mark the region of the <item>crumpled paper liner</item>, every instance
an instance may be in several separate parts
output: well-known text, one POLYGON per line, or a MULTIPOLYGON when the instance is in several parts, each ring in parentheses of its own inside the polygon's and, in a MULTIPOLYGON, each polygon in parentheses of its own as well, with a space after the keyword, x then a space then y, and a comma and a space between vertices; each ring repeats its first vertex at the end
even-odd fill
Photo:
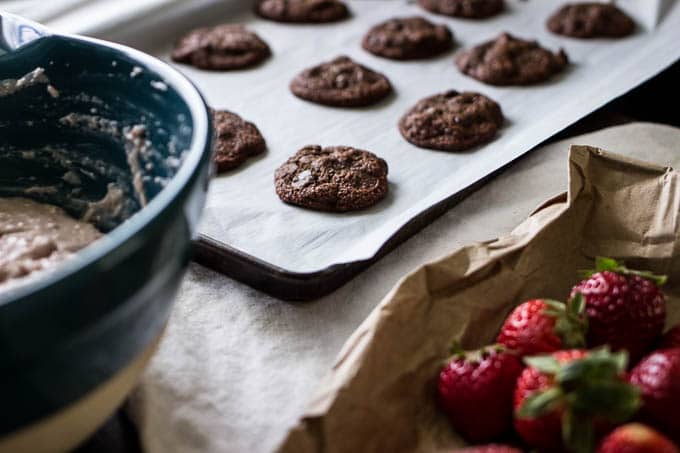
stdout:
POLYGON ((508 235, 493 241, 471 244, 436 262, 424 266, 403 279, 386 297, 347 341, 332 371, 324 381, 299 424, 290 431, 279 452, 437 452, 464 445, 436 406, 435 393, 436 378, 452 341, 459 340, 465 348, 475 348, 493 341, 503 320, 512 307, 529 298, 544 297, 564 300, 578 279, 577 270, 592 267, 594 256, 601 255, 622 259, 629 265, 669 275, 669 282, 664 289, 669 303, 669 325, 680 319, 680 181, 678 172, 670 168, 635 161, 589 146, 571 146, 568 194, 547 202, 508 235))

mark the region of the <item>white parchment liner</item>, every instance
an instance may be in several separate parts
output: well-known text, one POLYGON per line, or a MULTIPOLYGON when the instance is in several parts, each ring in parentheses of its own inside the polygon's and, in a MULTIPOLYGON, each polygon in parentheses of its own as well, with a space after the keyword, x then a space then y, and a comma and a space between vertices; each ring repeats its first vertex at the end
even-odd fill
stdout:
POLYGON ((553 35, 544 28, 545 19, 563 2, 555 0, 522 2, 509 0, 506 13, 484 21, 463 20, 429 14, 413 3, 400 0, 358 0, 349 2, 353 15, 349 21, 325 25, 293 25, 270 22, 255 17, 250 10, 251 2, 204 0, 181 5, 145 19, 143 27, 130 24, 108 34, 167 59, 171 43, 191 27, 220 23, 245 23, 271 45, 274 56, 256 69, 227 72, 207 72, 181 65, 176 66, 197 84, 213 107, 229 109, 256 123, 267 140, 268 152, 237 170, 213 179, 200 233, 289 271, 312 272, 332 265, 370 258, 402 225, 433 204, 452 195, 524 153, 553 134, 662 70, 680 56, 680 3, 674 2, 631 0, 617 2, 641 24, 635 36, 619 40, 578 40, 553 35), (385 201, 366 211, 342 214, 320 213, 283 204, 274 193, 273 174, 276 168, 305 144, 348 145, 369 150, 388 160, 390 193, 385 201), (469 152, 449 153, 419 149, 404 141, 395 125, 403 113, 423 97, 450 89, 479 91, 500 102, 508 121, 494 142, 469 152), (520 37, 535 39, 553 51, 563 46, 573 63, 564 73, 544 84, 528 87, 491 87, 463 75, 451 63, 455 52, 496 36, 500 31, 508 31, 520 37), (343 109, 326 107, 299 100, 289 92, 288 83, 301 69, 344 53, 389 77, 397 93, 377 106, 363 109, 343 109), (425 61, 402 62, 378 58, 361 49, 360 40, 370 26, 391 17, 417 14, 450 26, 456 38, 456 50, 441 57, 425 61))

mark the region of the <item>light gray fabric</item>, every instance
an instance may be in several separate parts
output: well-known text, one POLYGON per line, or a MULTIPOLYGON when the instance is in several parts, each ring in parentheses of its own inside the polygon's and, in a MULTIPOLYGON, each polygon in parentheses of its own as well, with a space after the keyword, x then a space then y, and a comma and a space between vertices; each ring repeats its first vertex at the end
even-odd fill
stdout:
POLYGON ((183 285, 163 342, 128 407, 138 425, 145 449, 151 453, 194 452, 264 452, 273 450, 302 412, 320 379, 331 366, 344 341, 400 278, 418 266, 442 256, 467 243, 490 239, 509 231, 545 200, 566 190, 568 145, 572 143, 599 146, 611 151, 666 165, 680 164, 680 130, 666 126, 634 123, 559 142, 534 151, 448 212, 442 217, 335 293, 316 302, 295 304, 278 301, 198 265, 192 265, 183 285))

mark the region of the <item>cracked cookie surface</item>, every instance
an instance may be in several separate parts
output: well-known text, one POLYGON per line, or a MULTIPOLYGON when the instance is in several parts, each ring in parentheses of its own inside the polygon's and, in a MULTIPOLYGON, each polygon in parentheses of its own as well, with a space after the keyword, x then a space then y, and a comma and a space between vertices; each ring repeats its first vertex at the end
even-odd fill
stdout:
POLYGON ((402 117, 399 123, 400 132, 407 141, 419 147, 448 151, 462 151, 491 140, 502 125, 504 120, 500 106, 494 101, 487 97, 478 93, 470 92, 459 92, 453 90, 425 98, 420 101, 402 117))
POLYGON ((364 209, 374 205, 384 198, 388 191, 387 175, 388 171, 387 163, 373 153, 347 146, 337 146, 323 147, 316 145, 308 145, 301 149, 275 171, 275 190, 280 199, 284 202, 315 210, 341 212, 364 209))
POLYGON ((252 156, 263 153, 266 149, 266 144, 264 139, 257 127, 252 123, 244 120, 237 114, 227 111, 212 111, 215 133, 215 140, 213 156, 213 160, 216 165, 218 172, 224 172, 235 168, 239 166, 252 156))
POLYGON ((493 16, 504 10, 504 0, 418 0, 418 3, 425 9, 433 13, 456 17, 472 19, 481 19, 493 16))
POLYGON ((222 25, 215 27, 208 27, 196 29, 188 33, 177 42, 171 56, 174 61, 191 65, 201 69, 212 70, 230 70, 246 68, 256 65, 270 56, 271 52, 269 46, 256 34, 239 25, 222 25))
POLYGON ((615 38, 624 37, 633 33, 635 29, 635 22, 619 8, 612 4, 594 2, 576 3, 564 5, 547 20, 547 27, 551 32, 562 35, 582 39, 602 37, 615 38))
POLYGON ((345 56, 340 56, 332 60, 307 69, 294 78, 290 85, 291 92, 301 98, 309 101, 321 104, 340 107, 357 107, 371 105, 383 99, 392 92, 391 84, 385 76, 364 66, 359 64, 345 56))
POLYGON ((464 51, 458 54, 455 59, 455 63, 461 72, 485 83, 493 85, 527 85, 543 82, 564 69, 568 64, 568 57, 562 49, 555 53, 542 47, 535 41, 524 40, 513 36, 508 33, 501 33, 497 38, 464 51))
POLYGON ((447 25, 437 25, 422 17, 415 16, 411 17, 394 18, 381 23, 371 28, 361 41, 364 49, 378 56, 399 60, 420 59, 434 56, 450 50, 453 45, 453 36, 447 25))
POLYGON ((280 22, 303 23, 318 23, 333 22, 345 19, 349 16, 349 11, 345 3, 338 0, 258 0, 255 6, 255 12, 260 16, 267 19, 280 22))

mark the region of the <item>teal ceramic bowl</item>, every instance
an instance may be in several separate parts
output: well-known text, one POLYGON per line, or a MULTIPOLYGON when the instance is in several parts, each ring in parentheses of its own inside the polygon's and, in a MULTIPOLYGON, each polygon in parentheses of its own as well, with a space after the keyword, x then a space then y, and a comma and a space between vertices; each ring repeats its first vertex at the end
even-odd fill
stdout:
MULTIPOLYGON (((210 172, 211 128, 209 112, 198 90, 173 68, 149 56, 122 46, 87 38, 52 35, 34 39, 45 31, 30 24, 14 26, 17 41, 28 40, 19 49, 0 56, 0 79, 17 79, 41 66, 52 88, 44 80, 0 97, 0 196, 25 196, 60 205, 77 217, 92 203, 104 198, 112 183, 124 194, 118 210, 96 216, 96 224, 107 235, 42 277, 0 295, 0 451, 54 451, 71 449, 111 413, 130 390, 164 329, 180 279, 189 261, 190 241, 204 202, 210 172), (131 168, 140 170, 133 179, 131 168)), ((3 19, 3 35, 7 38, 8 28, 3 19)))

